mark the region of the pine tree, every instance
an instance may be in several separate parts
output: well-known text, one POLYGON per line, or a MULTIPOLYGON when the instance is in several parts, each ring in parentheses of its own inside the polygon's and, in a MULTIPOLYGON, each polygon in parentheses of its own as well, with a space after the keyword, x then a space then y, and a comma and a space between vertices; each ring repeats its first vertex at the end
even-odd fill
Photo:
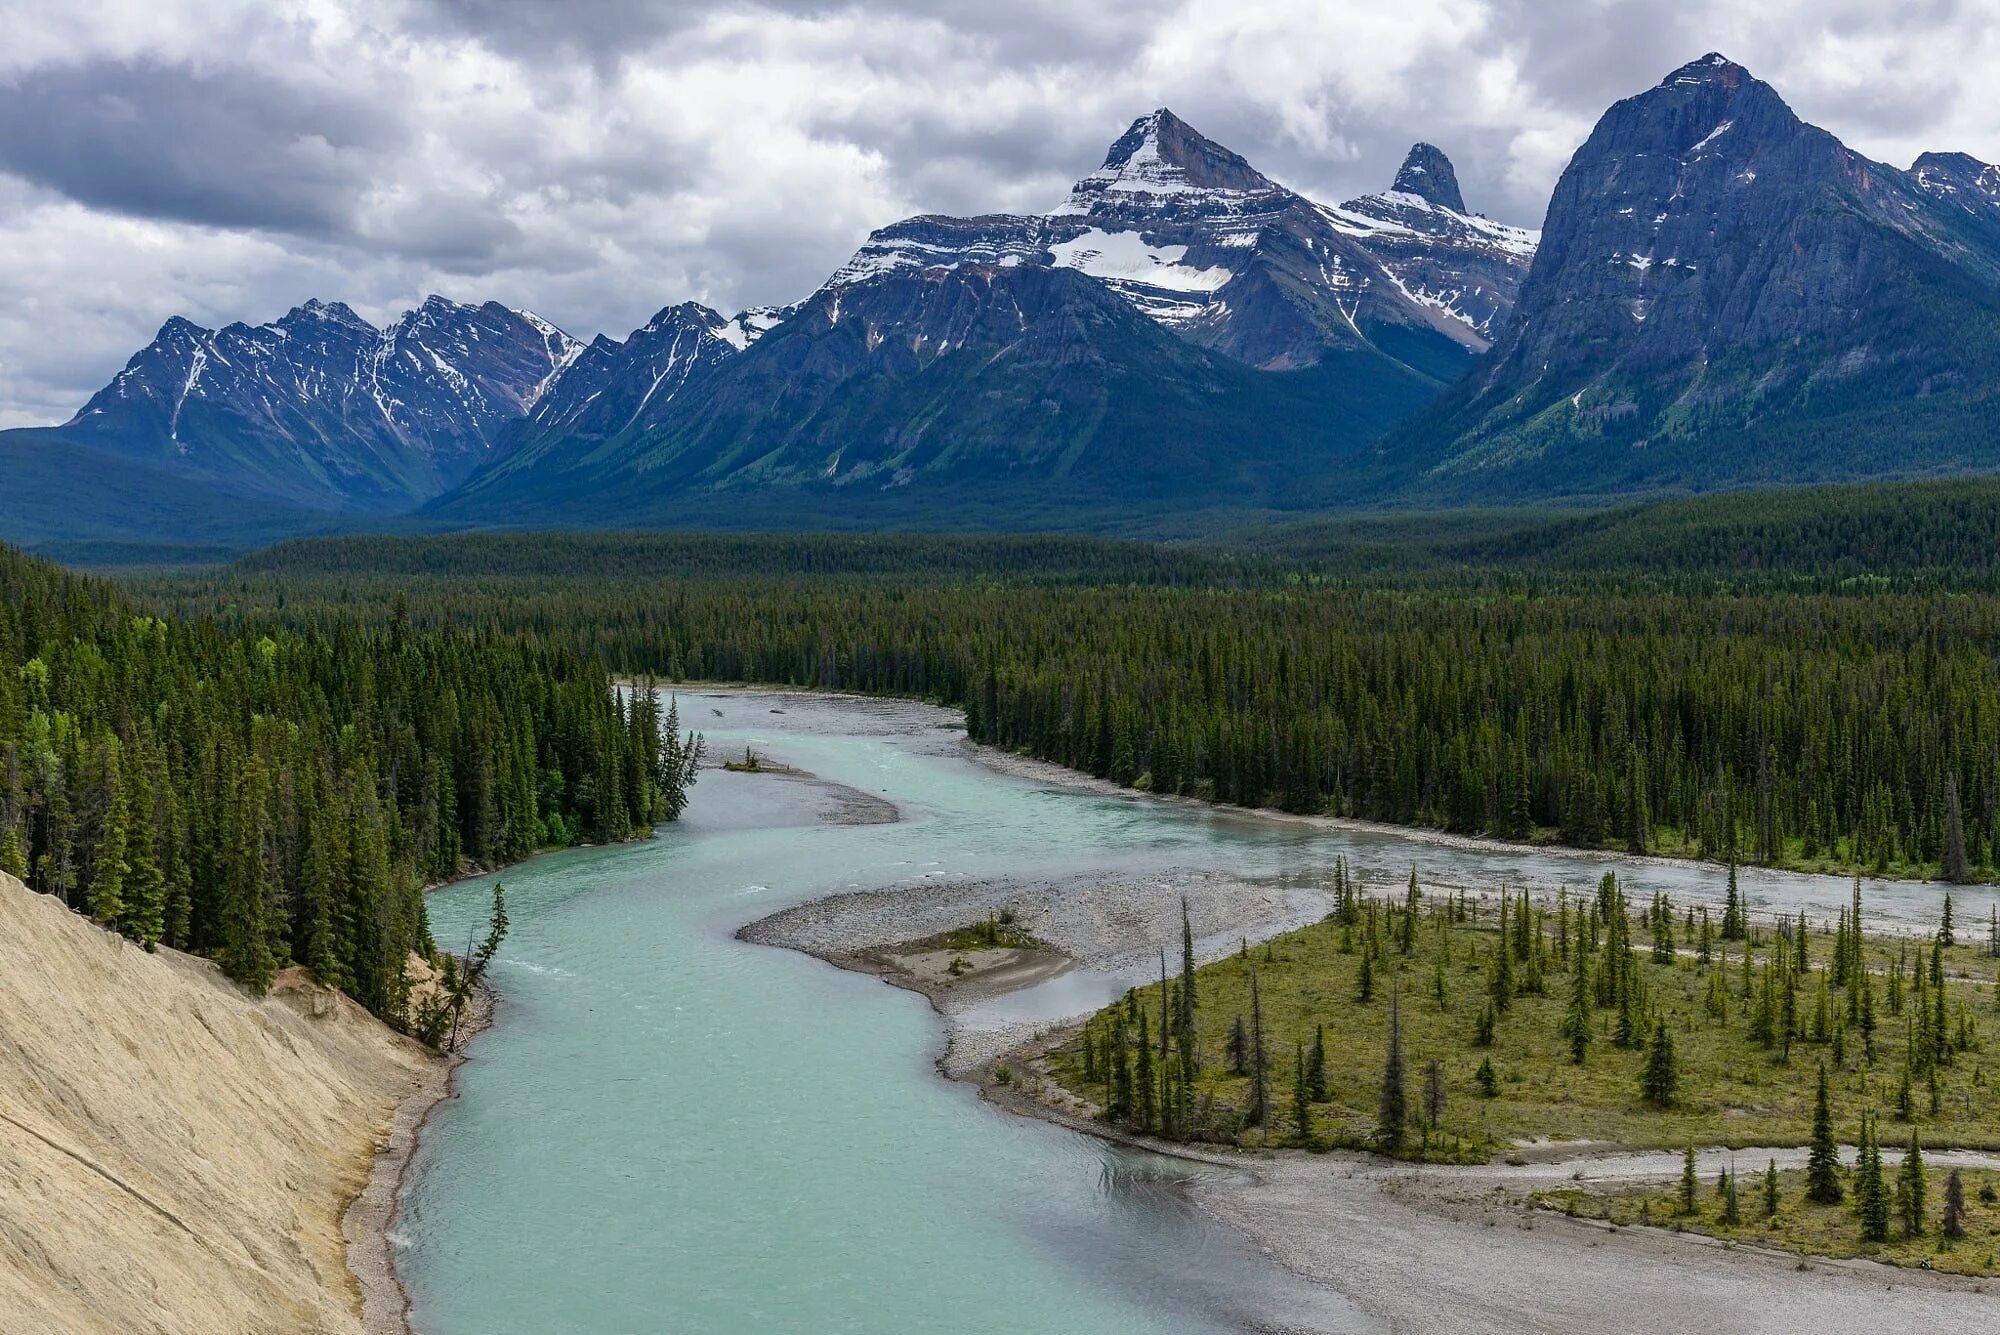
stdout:
POLYGON ((1378 1137, 1386 1152, 1394 1155, 1402 1148, 1407 1117, 1407 1098, 1404 1065, 1403 1043, 1400 1025, 1399 990, 1392 987, 1389 1008, 1385 1063, 1378 1105, 1378 1137))
POLYGON ((1726 1183, 1723 1197, 1724 1207, 1721 1223, 1730 1227, 1738 1226, 1742 1221, 1738 1188, 1738 1174, 1732 1170, 1726 1176, 1726 1183))
POLYGON ((1239 1014, 1235 1019, 1226 1045, 1225 1056, 1229 1064, 1229 1071, 1232 1076, 1240 1078, 1248 1075, 1249 1045, 1244 1018, 1239 1014))
POLYGON ((1775 1219, 1780 1209, 1780 1189, 1778 1172, 1774 1156, 1767 1162, 1767 1169, 1763 1179, 1764 1205, 1767 1219, 1775 1219))
POLYGON ((1655 1029, 1642 1071, 1641 1090, 1645 1099, 1657 1108, 1664 1109, 1674 1105, 1679 1091, 1680 1073, 1672 1038, 1664 1017, 1656 1021, 1655 1029))
POLYGON ((1374 978, 1371 955, 1365 950, 1361 957, 1357 988, 1357 1000, 1363 1004, 1371 1003, 1374 989, 1374 978))
POLYGON ((1947 890, 1943 899, 1941 918, 1936 940, 1946 947, 1955 945, 1954 912, 1952 894, 1947 890))
POLYGON ((1679 1213, 1685 1216, 1693 1216, 1697 1210, 1697 1160, 1695 1148, 1691 1145, 1685 1149, 1684 1154, 1679 1196, 1679 1213))
POLYGON ((1819 1067, 1816 1098, 1807 1168, 1807 1198, 1819 1204, 1838 1204, 1843 1195, 1837 1145, 1834 1139, 1827 1073, 1823 1062, 1819 1067))
POLYGON ((1328 1088, 1326 1080, 1326 1057, 1324 1037, 1324 1024, 1317 1024, 1315 1028, 1315 1039, 1308 1066, 1308 1089, 1311 1100, 1316 1103, 1328 1102, 1328 1088))

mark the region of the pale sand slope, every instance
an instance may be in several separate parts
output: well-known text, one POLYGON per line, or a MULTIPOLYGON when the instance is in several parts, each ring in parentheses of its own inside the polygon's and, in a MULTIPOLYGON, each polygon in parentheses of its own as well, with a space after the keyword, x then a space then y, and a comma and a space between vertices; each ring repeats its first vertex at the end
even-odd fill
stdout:
POLYGON ((358 1292, 346 1267, 340 1215, 368 1178, 371 1159, 397 1105, 432 1066, 432 1057, 346 999, 288 975, 266 1000, 253 999, 204 961, 164 949, 152 955, 0 873, 0 1315, 0 1329, 43 1332, 359 1332, 358 1292))

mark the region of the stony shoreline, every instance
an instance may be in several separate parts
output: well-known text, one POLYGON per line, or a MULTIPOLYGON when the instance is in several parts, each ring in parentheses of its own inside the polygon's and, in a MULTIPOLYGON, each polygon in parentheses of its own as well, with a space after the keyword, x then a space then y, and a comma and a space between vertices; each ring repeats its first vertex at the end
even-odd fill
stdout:
POLYGON ((367 1184, 342 1214, 341 1225, 347 1248, 347 1265, 360 1290, 363 1328, 369 1335, 410 1335, 410 1299, 399 1275, 391 1236, 401 1209, 409 1169, 432 1115, 456 1093, 456 1077, 472 1040, 491 1024, 499 999, 489 988, 480 987, 462 1024, 459 1047, 437 1057, 421 1081, 395 1108, 386 1137, 370 1162, 367 1184))
MULTIPOLYGON (((1857 1260, 1800 1257, 1661 1228, 1610 1228, 1532 1207, 1527 1193, 1566 1182, 1673 1179, 1681 1156, 1575 1143, 1525 1146, 1507 1162, 1468 1167, 1406 1165, 1364 1154, 1242 1150, 1155 1142, 1105 1127, 1090 1107, 1039 1074, 1037 1058, 1072 1034, 1077 1017, 995 1027, 979 1022, 997 989, 923 979, 898 964, 902 946, 1006 908, 1071 968, 1119 971, 1138 983, 1160 947, 1178 952, 1180 895, 1187 893, 1204 959, 1276 934, 1324 912, 1318 891, 1270 886, 1217 873, 1168 870, 1139 879, 1102 875, 1052 882, 931 882, 810 901, 742 928, 742 939, 792 948, 924 994, 944 1023, 939 1074, 975 1085, 993 1106, 1118 1144, 1229 1172, 1198 1172, 1187 1189, 1195 1208, 1239 1233, 1294 1276, 1356 1296, 1358 1274, 1373 1309, 1392 1327, 1461 1332, 1600 1328, 1604 1311, 1619 1310, 1626 1330, 1665 1333, 1707 1325, 1764 1332, 1848 1328, 1856 1311, 1884 1321, 1910 1320, 1941 1331, 1990 1329, 2000 1310, 1988 1283, 1857 1260), (1399 1253, 1455 1258, 1414 1276, 1399 1253), (1649 1295, 1647 1309, 1624 1316, 1635 1292, 1649 1295)), ((1705 1151, 1700 1171, 1713 1177, 1730 1152, 1705 1151)), ((1740 1151, 1789 1164, 1801 1150, 1740 1151)), ((999 996, 1046 981, 1046 972, 998 989, 999 996)), ((1943 1156, 1986 1164, 1993 1156, 1943 1156)))

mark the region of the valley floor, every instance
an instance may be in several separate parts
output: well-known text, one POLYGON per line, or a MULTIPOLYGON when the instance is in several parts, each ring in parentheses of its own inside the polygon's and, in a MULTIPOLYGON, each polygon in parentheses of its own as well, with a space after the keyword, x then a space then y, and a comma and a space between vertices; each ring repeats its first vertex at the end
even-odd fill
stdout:
MULTIPOLYGON (((1916 1326, 1938 1331, 1990 1331, 2000 1313, 1992 1282, 1744 1245, 1662 1227, 1610 1227, 1536 1206, 1534 1193, 1576 1187, 1623 1191, 1648 1182, 1664 1190, 1681 1173, 1681 1155, 1582 1142, 1524 1145, 1501 1161, 1476 1166, 1410 1165, 1363 1154, 1225 1150, 1136 1139, 1094 1121, 1092 1108, 1039 1072, 1039 1059, 1075 1033, 1074 1020, 1157 973, 1157 950, 1178 950, 1181 896, 1190 901, 1199 959, 1209 961, 1321 917, 1331 901, 1318 887, 1266 883, 1215 871, 1169 871, 1138 878, 1090 875, 1049 883, 936 881, 809 902, 745 927, 744 938, 798 949, 925 994, 946 1024, 940 1073, 976 1084, 999 1107, 1196 1164, 1186 1190, 1195 1207, 1237 1230, 1296 1276, 1336 1290, 1385 1328, 1471 1333, 1602 1329, 1610 1312, 1625 1331, 1674 1332, 1708 1327, 1757 1333, 1916 1326), (939 969, 938 936, 1004 911, 1036 945, 970 954, 957 975, 939 969)), ((1064 770, 972 748, 994 768, 1089 787, 1064 770)), ((1741 1162, 1797 1168, 1804 1150, 1751 1148, 1735 1152, 1741 1162)), ((1934 1154, 1936 1177, 1954 1165, 1987 1169, 2000 1163, 1991 1153, 1934 1154)), ((1704 1191, 1731 1156, 1719 1148, 1701 1154, 1704 1191)))

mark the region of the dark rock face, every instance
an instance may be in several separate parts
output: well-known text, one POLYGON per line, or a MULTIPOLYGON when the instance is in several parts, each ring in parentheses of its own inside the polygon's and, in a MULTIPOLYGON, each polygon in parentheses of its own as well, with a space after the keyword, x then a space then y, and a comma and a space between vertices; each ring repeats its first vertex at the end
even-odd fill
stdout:
POLYGON ((1910 171, 1920 187, 1936 196, 1982 202, 1988 205, 2000 204, 2000 166, 1989 164, 1963 152, 1926 152, 1918 157, 1910 171))
POLYGON ((493 303, 467 307, 434 297, 380 331, 342 304, 309 301, 269 325, 205 330, 178 316, 61 430, 70 439, 225 484, 234 491, 329 509, 399 510, 458 482, 480 463, 502 428, 528 410, 573 354, 573 340, 540 318, 493 303))
MULTIPOLYGON (((1509 303, 1534 238, 1408 194, 1390 194, 1373 214, 1329 208, 1286 190, 1164 109, 1137 119, 1061 205, 1045 216, 913 217, 880 229, 812 296, 757 342, 719 338, 714 312, 677 307, 621 345, 602 339, 581 355, 495 461, 434 508, 439 514, 521 518, 542 494, 574 507, 615 492, 666 513, 676 496, 771 487, 865 495, 886 489, 984 486, 991 481, 1184 497, 1302 494, 1313 459, 1343 458, 1458 374, 1509 303), (670 364, 669 393, 651 388, 670 364)), ((1412 156, 1441 198, 1457 198, 1451 164, 1433 149, 1412 156)))
MULTIPOLYGON (((1323 207, 1263 176, 1240 155, 1203 137, 1166 108, 1137 120, 1111 147, 1102 166, 1077 182, 1069 197, 1047 216, 917 217, 880 230, 829 281, 829 287, 849 287, 897 270, 964 264, 1043 265, 1076 269, 1111 288, 1145 314, 1197 344, 1262 369, 1287 370, 1314 365, 1331 352, 1369 351, 1439 380, 1455 376, 1469 353, 1484 348, 1490 323, 1512 297, 1512 280, 1491 276, 1469 314, 1450 298, 1406 289, 1393 267, 1413 264, 1415 252, 1435 244, 1458 253, 1489 245, 1504 253, 1497 267, 1510 271, 1524 267, 1532 235, 1471 219, 1459 219, 1455 235, 1444 211, 1415 229, 1375 216, 1352 216, 1323 207)), ((1448 161, 1431 149, 1441 177, 1456 188, 1448 161)))
POLYGON ((1436 147, 1419 142, 1410 151, 1391 191, 1347 201, 1338 211, 1343 218, 1366 230, 1358 239, 1407 295, 1470 328, 1482 350, 1510 315, 1538 243, 1538 233, 1466 213, 1451 161, 1436 147))
POLYGON ((650 428, 666 419, 679 395, 690 383, 696 383, 738 350, 736 327, 717 312, 693 302, 664 309, 621 342, 601 335, 576 355, 526 417, 508 429, 502 449, 529 452, 550 441, 566 441, 580 450, 625 432, 650 428))
POLYGON ((1453 166, 1444 153, 1431 144, 1420 142, 1413 146, 1397 174, 1392 189, 1397 192, 1414 195, 1434 206, 1462 215, 1467 211, 1453 166))
POLYGON ((551 453, 530 470, 489 469, 435 507, 445 517, 511 517, 553 509, 575 522, 661 521, 708 495, 737 496, 738 510, 782 493, 852 516, 891 492, 926 497, 923 522, 940 523, 955 507, 1000 485, 1006 497, 1040 497, 1054 515, 1069 502, 1280 497, 1303 476, 1317 476, 1432 393, 1429 381, 1369 364, 1355 371, 1371 383, 1334 382, 1331 367, 1294 376, 1258 372, 1181 340, 1100 283, 1072 270, 1036 264, 962 264, 895 268, 862 283, 823 288, 754 346, 686 389, 674 415, 656 430, 627 433, 602 450, 551 453))
MULTIPOLYGON (((2000 252, 1913 176, 1867 160, 1793 114, 1773 89, 1717 54, 1673 71, 1659 86, 1610 108, 1559 180, 1531 270, 1495 351, 1433 411, 1401 432, 1395 447, 1430 486, 1469 496, 1586 493, 1864 475, 1904 466, 1880 439, 1858 440, 1845 455, 1816 427, 1894 399, 1926 399, 1978 383, 1973 363, 1987 360, 2000 252)), ((1953 187, 1962 189, 1962 164, 1949 164, 1953 187)), ((1941 420, 1939 442, 1960 428, 1941 420)))

